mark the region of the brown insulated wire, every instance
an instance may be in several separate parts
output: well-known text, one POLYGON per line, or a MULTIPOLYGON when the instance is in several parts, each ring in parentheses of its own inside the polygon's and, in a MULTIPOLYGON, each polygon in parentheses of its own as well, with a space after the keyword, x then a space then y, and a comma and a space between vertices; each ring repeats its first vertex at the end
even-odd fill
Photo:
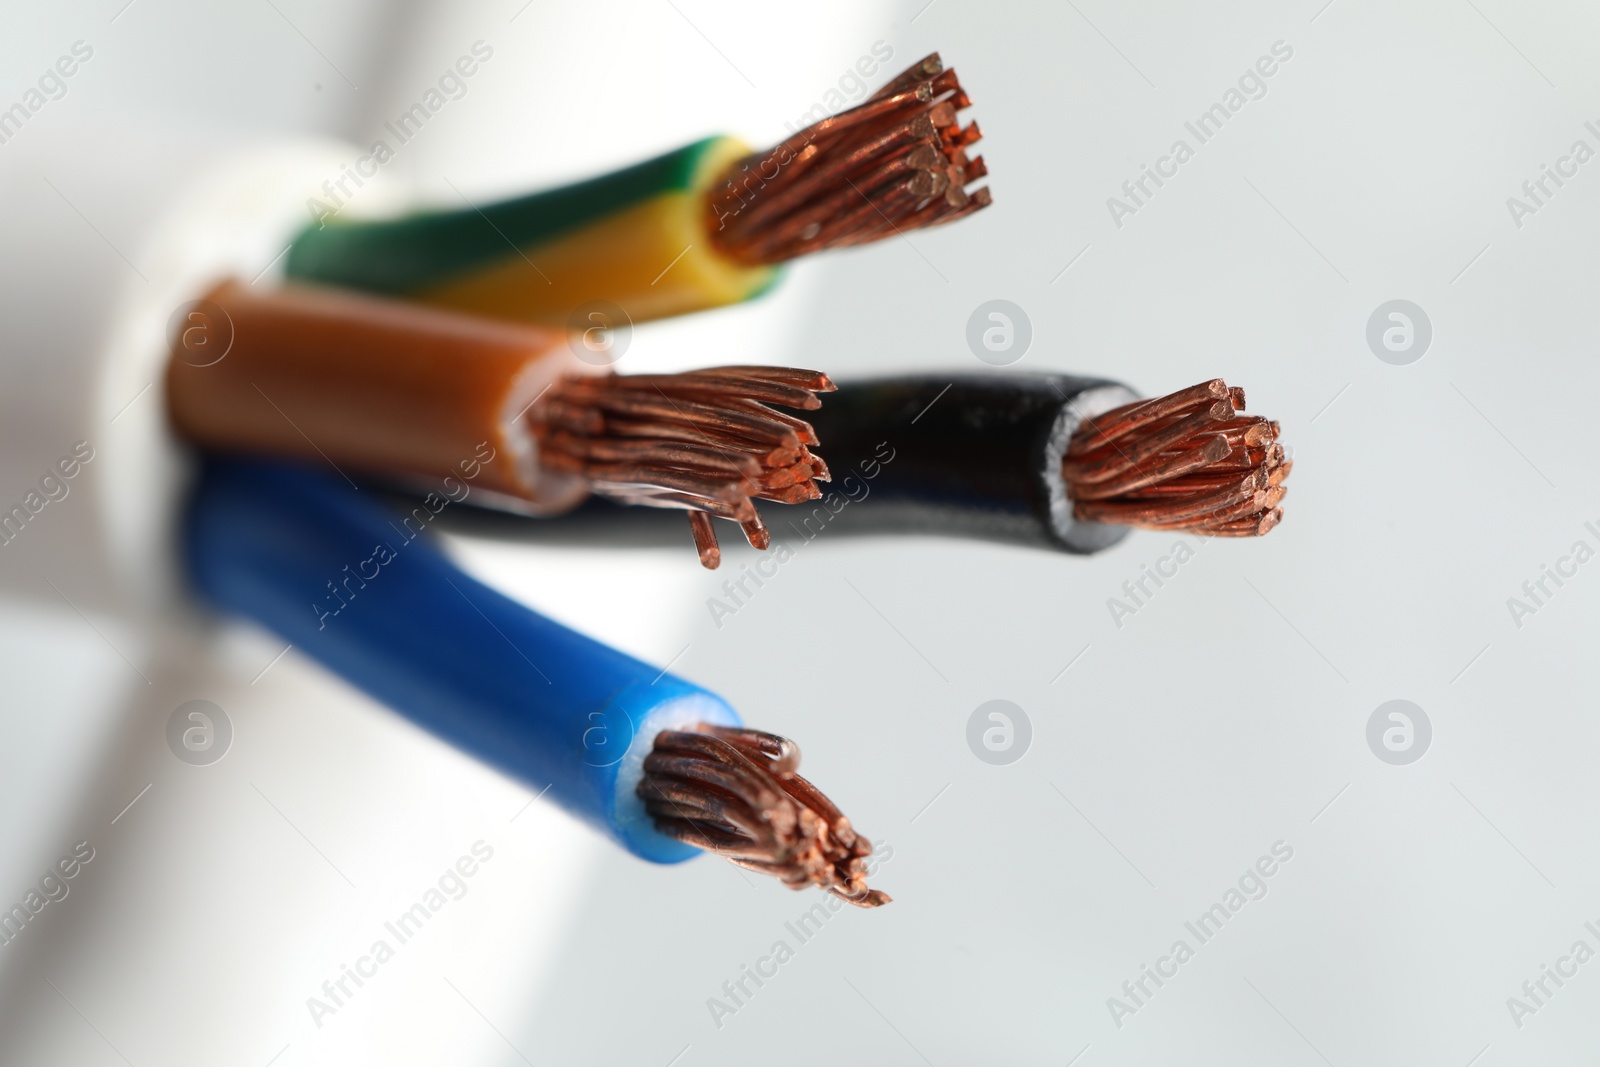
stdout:
POLYGON ((213 290, 201 304, 212 332, 202 360, 176 339, 166 375, 170 418, 181 437, 211 449, 297 457, 351 475, 374 475, 438 491, 463 482, 480 502, 541 515, 568 511, 593 492, 627 504, 686 509, 702 563, 715 568, 721 556, 711 517, 737 522, 752 545, 765 549, 771 537, 755 511, 754 500, 794 503, 820 498, 816 483, 830 478, 810 423, 777 408, 814 410, 834 384, 819 371, 741 365, 677 374, 618 375, 605 373, 575 357, 565 334, 337 290, 300 286, 261 290, 232 281, 213 290))

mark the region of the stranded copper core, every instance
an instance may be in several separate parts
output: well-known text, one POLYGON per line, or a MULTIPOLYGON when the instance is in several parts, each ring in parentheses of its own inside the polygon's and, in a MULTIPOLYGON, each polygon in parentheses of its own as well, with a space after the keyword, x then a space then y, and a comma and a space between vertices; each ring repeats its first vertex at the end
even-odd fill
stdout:
POLYGON ((687 510, 702 565, 714 569, 720 563, 720 550, 711 517, 737 522, 754 548, 766 549, 771 537, 754 508, 755 499, 795 503, 821 498, 816 482, 830 480, 827 466, 811 449, 819 443, 809 422, 775 408, 814 410, 822 405, 817 393, 834 391, 834 384, 823 372, 781 367, 731 366, 677 374, 588 377, 562 380, 528 414, 539 443, 542 465, 584 478, 591 491, 622 503, 687 510))
POLYGON ((867 887, 867 862, 873 847, 826 796, 796 772, 801 757, 798 747, 788 739, 758 730, 701 725, 687 731, 664 731, 656 736, 652 753, 644 761, 645 775, 637 791, 660 832, 725 858, 742 867, 776 877, 793 889, 816 886, 861 907, 877 907, 892 901, 888 894, 867 887))
POLYGON ((954 71, 945 69, 937 52, 914 64, 860 105, 814 124, 769 150, 743 159, 713 186, 707 201, 713 243, 728 256, 745 263, 777 263, 824 249, 864 243, 965 217, 992 203, 987 186, 970 192, 966 186, 988 174, 982 156, 971 157, 966 150, 983 136, 976 122, 961 126, 957 115, 971 104, 954 71))
POLYGON ((1262 536, 1279 524, 1291 464, 1279 439, 1278 422, 1244 414, 1244 392, 1216 378, 1162 397, 1131 403, 1082 422, 1069 445, 1062 468, 1075 516, 1081 520, 1157 529, 1188 530, 1212 536, 1262 536))

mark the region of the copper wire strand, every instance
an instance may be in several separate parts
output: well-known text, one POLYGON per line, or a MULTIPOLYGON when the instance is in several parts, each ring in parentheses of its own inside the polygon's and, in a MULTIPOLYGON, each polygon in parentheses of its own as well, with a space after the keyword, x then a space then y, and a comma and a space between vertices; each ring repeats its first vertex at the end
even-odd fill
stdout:
POLYGON ((964 217, 991 204, 988 188, 967 188, 989 172, 981 158, 969 158, 965 149, 982 137, 977 123, 960 126, 957 114, 971 104, 954 71, 946 70, 936 52, 899 74, 860 105, 821 120, 767 150, 739 159, 712 187, 706 201, 710 239, 724 254, 747 264, 778 263, 828 248, 849 246, 964 217))
POLYGON ((815 482, 829 480, 828 467, 809 449, 819 443, 810 422, 769 405, 812 411, 822 405, 818 394, 836 389, 825 373, 797 368, 730 366, 677 374, 612 375, 568 378, 557 383, 528 413, 544 468, 584 478, 593 492, 625 504, 686 510, 700 563, 709 570, 720 566, 721 551, 711 517, 737 522, 749 543, 762 551, 770 545, 771 535, 756 513, 754 499, 796 504, 823 496, 815 482))
POLYGON ((1262 536, 1281 523, 1284 483, 1293 465, 1278 438, 1281 426, 1275 420, 1243 415, 1245 392, 1216 378, 1164 396, 1135 402, 1082 421, 1067 448, 1061 468, 1077 519, 1163 530, 1181 530, 1215 536, 1262 536))
POLYGON ((867 887, 866 863, 873 846, 820 790, 798 774, 800 748, 786 738, 755 730, 699 724, 688 730, 660 732, 644 762, 644 776, 636 790, 660 833, 720 855, 741 867, 776 877, 791 889, 817 887, 860 907, 876 907, 891 902, 888 894, 867 887))

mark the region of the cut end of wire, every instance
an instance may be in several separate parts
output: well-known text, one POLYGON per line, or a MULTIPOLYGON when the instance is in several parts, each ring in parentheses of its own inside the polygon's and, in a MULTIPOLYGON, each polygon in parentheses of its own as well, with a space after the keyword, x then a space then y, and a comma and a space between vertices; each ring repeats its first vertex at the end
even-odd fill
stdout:
POLYGON ((819 443, 810 422, 775 409, 773 405, 811 411, 821 406, 818 393, 834 391, 834 383, 822 372, 782 367, 732 366, 684 373, 572 377, 559 382, 529 413, 544 467, 585 478, 592 492, 625 504, 688 510, 691 530, 702 566, 715 570, 722 558, 712 517, 738 523, 752 547, 766 550, 771 536, 755 510, 754 499, 797 503, 822 497, 816 482, 831 479, 825 463, 809 449, 819 443))
POLYGON ((1063 473, 1077 519, 1163 530, 1185 530, 1209 536, 1263 536, 1281 522, 1285 480, 1293 466, 1279 440, 1279 422, 1245 414, 1244 391, 1217 378, 1162 397, 1131 403, 1084 421, 1070 442, 1063 463, 1063 473))
POLYGON ((713 187, 707 197, 712 242, 726 255, 749 264, 774 264, 828 248, 859 244, 955 220, 990 205, 988 186, 969 192, 966 186, 988 174, 982 156, 969 156, 967 149, 982 137, 976 122, 961 126, 957 114, 971 104, 954 71, 945 69, 937 52, 911 66, 860 105, 820 121, 774 147, 738 161, 713 187))
POLYGON ((688 731, 664 731, 657 735, 637 792, 661 833, 718 855, 743 868, 774 876, 794 890, 815 886, 860 907, 877 907, 892 901, 887 894, 867 887, 866 859, 872 854, 872 844, 854 831, 848 818, 818 789, 796 773, 801 758, 798 746, 784 737, 753 730, 700 724, 688 731))

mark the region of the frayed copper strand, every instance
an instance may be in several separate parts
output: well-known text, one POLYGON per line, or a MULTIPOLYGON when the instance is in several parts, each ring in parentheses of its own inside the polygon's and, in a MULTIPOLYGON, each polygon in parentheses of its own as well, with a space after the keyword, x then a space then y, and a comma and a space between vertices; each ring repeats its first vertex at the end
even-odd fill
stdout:
POLYGON ((1245 392, 1216 378, 1159 398, 1134 402, 1084 421, 1069 444, 1061 468, 1077 519, 1165 530, 1187 530, 1214 536, 1262 536, 1281 522, 1284 481, 1293 465, 1277 438, 1281 429, 1276 421, 1243 415, 1245 392))
POLYGON ((656 737, 637 791, 660 833, 720 855, 741 867, 774 876, 794 890, 813 885, 860 907, 876 907, 891 902, 888 894, 868 888, 866 862, 873 847, 826 796, 797 773, 801 753, 793 741, 761 731, 701 724, 688 731, 663 731, 656 737))
POLYGON ((955 220, 986 207, 992 201, 987 187, 968 192, 968 185, 989 173, 981 158, 969 159, 965 149, 982 137, 977 123, 961 126, 956 115, 971 103, 953 70, 947 70, 934 53, 896 77, 861 105, 820 121, 768 150, 739 160, 713 187, 706 200, 712 241, 723 253, 746 264, 778 263, 827 248, 849 246, 955 220))
POLYGON ((754 509, 755 498, 793 504, 822 497, 815 483, 830 480, 826 464, 808 449, 819 442, 809 422, 773 408, 772 403, 807 411, 820 407, 819 393, 836 389, 825 373, 797 368, 733 366, 676 374, 576 377, 558 382, 527 415, 539 444, 541 465, 585 478, 593 492, 627 504, 686 509, 701 564, 710 570, 719 566, 721 555, 711 516, 739 523, 750 545, 766 550, 771 536, 754 509))

